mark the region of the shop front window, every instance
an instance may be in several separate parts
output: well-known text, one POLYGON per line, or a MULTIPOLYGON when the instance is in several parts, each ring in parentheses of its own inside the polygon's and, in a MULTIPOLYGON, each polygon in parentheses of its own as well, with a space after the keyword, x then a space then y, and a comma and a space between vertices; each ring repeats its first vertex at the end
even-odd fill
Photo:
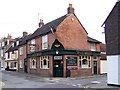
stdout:
POLYGON ((90 68, 91 66, 91 60, 90 56, 79 56, 79 67, 84 68, 90 68))
POLYGON ((43 69, 48 69, 49 67, 49 57, 47 56, 41 56, 40 59, 40 68, 43 69))
POLYGON ((30 68, 32 69, 36 69, 36 59, 34 58, 33 57, 30 61, 30 68))

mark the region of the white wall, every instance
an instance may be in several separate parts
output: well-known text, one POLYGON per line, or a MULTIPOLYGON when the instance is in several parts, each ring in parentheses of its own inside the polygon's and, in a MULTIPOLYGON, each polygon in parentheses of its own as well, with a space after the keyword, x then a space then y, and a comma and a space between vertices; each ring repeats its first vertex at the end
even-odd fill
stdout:
POLYGON ((100 63, 100 74, 104 74, 107 73, 107 60, 101 60, 100 63))
POLYGON ((107 83, 109 84, 120 85, 120 55, 113 55, 111 56, 107 56, 107 67, 108 65, 107 69, 108 73, 107 78, 107 83))

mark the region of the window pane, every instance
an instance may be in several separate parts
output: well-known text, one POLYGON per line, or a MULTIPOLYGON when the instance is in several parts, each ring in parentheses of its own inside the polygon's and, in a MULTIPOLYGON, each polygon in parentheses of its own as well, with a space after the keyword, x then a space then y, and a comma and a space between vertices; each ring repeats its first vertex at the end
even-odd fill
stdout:
POLYGON ((96 51, 95 43, 91 43, 91 51, 96 51))
POLYGON ((48 69, 49 67, 49 60, 48 62, 48 69))
POLYGON ((90 59, 89 62, 88 67, 90 67, 90 59))
POLYGON ((83 61, 82 59, 82 64, 87 64, 87 60, 85 58, 83 61))
POLYGON ((48 47, 48 39, 47 35, 43 36, 42 37, 42 49, 47 49, 48 47))
POLYGON ((35 65, 35 61, 33 59, 32 63, 33 67, 35 65))
POLYGON ((81 61, 79 61, 79 65, 81 68, 81 61))
POLYGON ((40 68, 44 69, 48 69, 49 67, 49 61, 48 56, 44 56, 40 57, 40 68))
POLYGON ((47 65, 47 62, 45 58, 44 60, 43 63, 44 61, 43 65, 47 65))

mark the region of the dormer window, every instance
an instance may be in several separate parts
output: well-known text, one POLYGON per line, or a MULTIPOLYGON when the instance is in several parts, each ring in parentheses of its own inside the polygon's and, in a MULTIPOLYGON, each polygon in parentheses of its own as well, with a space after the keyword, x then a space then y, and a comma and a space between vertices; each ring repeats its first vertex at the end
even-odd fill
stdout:
POLYGON ((46 35, 44 36, 42 36, 42 49, 48 49, 48 36, 46 35))

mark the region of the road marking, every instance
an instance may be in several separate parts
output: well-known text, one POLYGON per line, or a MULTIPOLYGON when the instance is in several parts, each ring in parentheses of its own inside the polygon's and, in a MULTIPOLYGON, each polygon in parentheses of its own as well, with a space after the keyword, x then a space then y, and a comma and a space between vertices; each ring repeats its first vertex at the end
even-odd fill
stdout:
POLYGON ((98 84, 102 82, 96 81, 91 81, 92 84, 98 84))
POLYGON ((76 87, 78 85, 73 84, 72 86, 76 87))
POLYGON ((6 84, 4 82, 0 81, 0 87, 4 86, 6 84))

